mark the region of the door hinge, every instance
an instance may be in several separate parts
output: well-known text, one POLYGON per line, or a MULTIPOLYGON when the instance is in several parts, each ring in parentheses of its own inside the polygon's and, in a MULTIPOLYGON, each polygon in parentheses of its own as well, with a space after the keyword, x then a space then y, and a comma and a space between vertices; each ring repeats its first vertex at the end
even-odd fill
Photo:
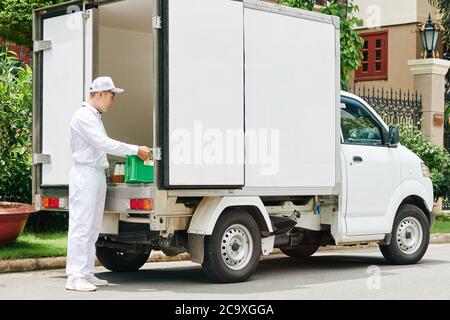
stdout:
POLYGON ((162 160, 162 149, 160 148, 153 148, 152 151, 153 155, 153 159, 156 160, 162 160))
POLYGON ((154 16, 152 20, 152 25, 154 29, 161 29, 162 25, 161 17, 159 16, 154 16))
POLYGON ((90 17, 90 13, 89 11, 85 11, 82 13, 83 19, 88 20, 90 17))
POLYGON ((33 46, 33 52, 37 53, 38 52, 48 50, 52 48, 52 43, 51 41, 47 41, 41 40, 39 41, 34 41, 33 46))
POLYGON ((88 19, 90 18, 90 14, 88 7, 89 4, 92 4, 92 1, 88 0, 89 1, 83 1, 83 5, 82 9, 83 13, 82 14, 83 18, 87 20, 88 19))
POLYGON ((51 156, 47 154, 33 154, 33 165, 42 164, 50 164, 51 162, 51 156))

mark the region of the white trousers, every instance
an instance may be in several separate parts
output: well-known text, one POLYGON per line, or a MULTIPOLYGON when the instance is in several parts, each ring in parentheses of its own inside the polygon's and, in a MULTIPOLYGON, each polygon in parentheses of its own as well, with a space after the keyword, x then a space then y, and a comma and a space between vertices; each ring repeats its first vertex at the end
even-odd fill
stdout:
POLYGON ((85 277, 94 273, 96 250, 95 245, 101 229, 105 205, 106 189, 106 179, 104 169, 90 167, 88 166, 75 165, 70 172, 69 181, 69 205, 70 203, 69 218, 68 249, 66 267, 66 273, 69 278, 85 277))

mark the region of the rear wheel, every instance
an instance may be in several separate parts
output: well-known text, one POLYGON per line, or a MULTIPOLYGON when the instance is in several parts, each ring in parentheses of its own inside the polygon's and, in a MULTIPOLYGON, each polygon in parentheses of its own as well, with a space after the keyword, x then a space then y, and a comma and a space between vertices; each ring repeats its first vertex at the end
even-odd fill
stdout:
POLYGON ((247 281, 258 266, 261 253, 261 237, 259 228, 255 221, 247 212, 239 210, 231 210, 224 213, 217 222, 212 235, 205 238, 205 250, 204 261, 202 265, 204 271, 207 276, 215 281, 225 283, 238 282, 247 281))
POLYGON ((150 253, 142 252, 128 252, 124 250, 120 249, 111 248, 105 247, 97 247, 96 252, 97 257, 100 262, 103 266, 109 270, 116 272, 131 272, 139 270, 148 260, 150 253))
POLYGON ((400 207, 393 225, 391 243, 388 245, 380 245, 380 249, 384 257, 392 264, 413 264, 418 262, 423 256, 428 248, 430 233, 430 223, 422 210, 414 205, 406 204, 400 207))
POLYGON ((319 249, 320 245, 318 244, 310 244, 306 245, 300 245, 297 247, 289 249, 281 249, 282 252, 286 255, 293 258, 304 258, 308 257, 312 255, 319 249))

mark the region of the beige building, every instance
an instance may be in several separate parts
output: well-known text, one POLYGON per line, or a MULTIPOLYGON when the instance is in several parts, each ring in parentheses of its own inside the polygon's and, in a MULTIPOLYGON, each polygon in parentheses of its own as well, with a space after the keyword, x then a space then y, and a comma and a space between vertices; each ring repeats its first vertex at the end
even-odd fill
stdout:
MULTIPOLYGON (((423 49, 419 34, 417 30, 420 23, 425 23, 430 13, 433 21, 437 22, 437 10, 429 4, 427 0, 353 0, 360 10, 355 15, 364 20, 364 26, 358 30, 365 41, 363 52, 364 56, 362 67, 353 74, 350 85, 361 86, 399 90, 412 90, 414 86, 414 79, 407 62, 412 59, 421 59, 423 49)), ((439 41, 438 51, 442 59, 442 41, 439 41)))

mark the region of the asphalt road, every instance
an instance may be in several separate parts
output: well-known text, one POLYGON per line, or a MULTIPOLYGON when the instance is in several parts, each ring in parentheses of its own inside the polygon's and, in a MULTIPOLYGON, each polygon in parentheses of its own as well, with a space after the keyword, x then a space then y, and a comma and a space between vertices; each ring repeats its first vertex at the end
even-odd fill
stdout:
POLYGON ((450 299, 450 244, 436 244, 430 246, 427 253, 420 263, 415 265, 399 266, 388 265, 377 248, 370 248, 349 250, 320 252, 305 261, 297 261, 280 254, 264 258, 253 277, 248 282, 233 284, 212 284, 204 275, 199 265, 187 261, 162 263, 147 263, 139 272, 123 274, 112 273, 101 267, 97 268, 99 278, 106 279, 112 284, 89 294, 64 290, 66 280, 64 270, 43 271, 22 273, 0 274, 0 300, 77 300, 81 299, 98 300, 130 300, 242 300, 346 299, 450 299))

